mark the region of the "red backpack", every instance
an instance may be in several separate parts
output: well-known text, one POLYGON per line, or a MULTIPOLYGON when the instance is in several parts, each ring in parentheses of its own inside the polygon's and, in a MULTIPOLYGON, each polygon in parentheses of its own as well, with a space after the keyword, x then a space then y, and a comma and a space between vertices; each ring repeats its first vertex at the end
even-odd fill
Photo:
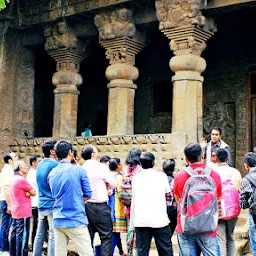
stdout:
POLYGON ((181 225, 183 233, 188 235, 207 234, 214 232, 217 228, 218 218, 218 204, 216 192, 216 183, 210 175, 212 170, 208 167, 204 168, 196 168, 194 171, 191 167, 187 167, 185 171, 191 176, 186 182, 184 188, 182 197, 180 213, 181 225))

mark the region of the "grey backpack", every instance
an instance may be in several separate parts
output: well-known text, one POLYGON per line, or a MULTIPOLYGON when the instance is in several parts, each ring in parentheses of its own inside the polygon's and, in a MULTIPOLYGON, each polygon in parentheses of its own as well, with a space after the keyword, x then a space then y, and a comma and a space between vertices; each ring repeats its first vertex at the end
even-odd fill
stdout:
POLYGON ((218 204, 216 192, 216 183, 210 175, 211 173, 211 169, 207 167, 205 169, 201 168, 196 168, 194 171, 191 167, 187 167, 185 171, 190 175, 190 178, 186 181, 183 192, 180 212, 181 224, 183 233, 188 235, 207 234, 214 232, 217 228, 218 218, 218 204))

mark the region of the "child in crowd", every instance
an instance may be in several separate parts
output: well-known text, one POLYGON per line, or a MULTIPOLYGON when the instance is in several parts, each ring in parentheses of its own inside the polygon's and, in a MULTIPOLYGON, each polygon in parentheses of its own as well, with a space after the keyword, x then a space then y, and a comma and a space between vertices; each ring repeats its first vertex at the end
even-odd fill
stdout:
POLYGON ((174 232, 177 224, 177 204, 174 197, 173 192, 173 186, 174 178, 173 173, 175 169, 175 160, 173 159, 168 159, 163 162, 163 170, 167 176, 168 177, 168 181, 171 189, 171 192, 167 194, 166 195, 167 209, 167 213, 170 221, 169 226, 171 230, 171 234, 172 236, 174 232))
POLYGON ((113 158, 109 160, 109 168, 117 181, 117 188, 113 190, 109 190, 109 198, 108 205, 110 206, 111 210, 111 216, 113 223, 113 234, 112 251, 112 255, 114 255, 114 251, 116 246, 117 246, 119 250, 119 254, 124 256, 125 255, 122 248, 121 238, 120 233, 128 232, 127 231, 127 226, 126 219, 124 211, 124 205, 121 201, 118 193, 122 179, 122 174, 120 173, 122 170, 122 166, 119 158, 113 158))

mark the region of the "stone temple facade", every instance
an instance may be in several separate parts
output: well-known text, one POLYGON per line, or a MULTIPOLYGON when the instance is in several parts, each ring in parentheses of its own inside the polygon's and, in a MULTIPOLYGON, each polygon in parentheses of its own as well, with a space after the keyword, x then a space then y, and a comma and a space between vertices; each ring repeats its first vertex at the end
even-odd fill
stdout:
POLYGON ((94 143, 102 154, 124 158, 128 151, 134 146, 155 153, 159 164, 166 158, 176 158, 179 167, 184 164, 183 148, 187 143, 199 141, 202 136, 209 138, 210 128, 217 125, 224 129, 223 138, 231 147, 235 165, 244 174, 242 156, 256 145, 256 51, 253 33, 256 23, 256 12, 255 1, 248 0, 11 0, 7 8, 0 12, 0 154, 12 149, 23 159, 36 152, 41 152, 41 143, 49 137, 70 139, 79 151, 85 144, 94 143), (89 121, 92 125, 93 137, 84 138, 80 135, 89 121))

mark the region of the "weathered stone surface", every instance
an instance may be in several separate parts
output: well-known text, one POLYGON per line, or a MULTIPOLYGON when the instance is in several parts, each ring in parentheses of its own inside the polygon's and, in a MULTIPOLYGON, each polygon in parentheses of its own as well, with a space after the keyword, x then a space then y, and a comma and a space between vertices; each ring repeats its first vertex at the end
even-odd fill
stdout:
POLYGON ((1 97, 0 104, 0 114, 1 118, 0 131, 0 157, 2 157, 3 153, 8 151, 11 137, 16 136, 23 138, 32 137, 34 132, 33 121, 33 106, 34 102, 33 99, 34 77, 34 56, 30 51, 22 46, 21 42, 21 38, 19 34, 11 29, 8 22, 4 22, 0 24, 0 77, 1 75, 0 84, 0 93, 1 97))
POLYGON ((157 16, 160 23, 159 28, 160 30, 178 27, 182 26, 195 25, 195 26, 202 27, 207 30, 213 30, 215 25, 205 19, 205 18, 202 14, 201 10, 207 6, 207 0, 193 0, 195 1, 187 0, 177 0, 173 1, 163 0, 156 0, 156 4, 157 16))
POLYGON ((206 69, 206 63, 204 59, 199 56, 206 47, 206 42, 213 34, 216 29, 212 20, 208 20, 202 15, 201 11, 207 4, 206 0, 187 1, 181 0, 174 1, 160 0, 156 0, 156 7, 157 15, 159 22, 159 29, 171 40, 170 47, 175 55, 170 61, 170 68, 176 73, 173 77, 173 99, 172 128, 172 132, 181 131, 187 134, 188 142, 194 142, 199 141, 203 134, 203 101, 202 86, 203 78, 200 74, 206 69))
POLYGON ((76 136, 77 117, 78 93, 77 87, 82 84, 82 76, 78 73, 80 68, 80 63, 85 57, 86 45, 81 43, 76 37, 73 31, 67 23, 65 19, 53 25, 45 27, 44 34, 46 38, 45 47, 46 51, 57 61, 57 71, 53 76, 52 81, 56 88, 54 91, 55 96, 54 115, 53 136, 57 137, 70 136, 76 136))
POLYGON ((94 17, 94 22, 99 32, 99 36, 100 40, 115 39, 115 38, 126 37, 133 38, 135 34, 136 30, 135 26, 132 19, 133 15, 133 12, 129 9, 125 8, 121 8, 117 9, 104 11, 94 17))
POLYGON ((24 0, 20 5, 20 12, 21 14, 20 19, 20 23, 24 25, 31 24, 37 24, 43 21, 45 22, 54 21, 61 18, 97 9, 104 7, 128 2, 132 2, 132 0, 86 0, 88 1, 80 0, 68 0, 60 1, 48 0, 44 1, 34 0, 33 1, 29 0, 24 0))
POLYGON ((132 19, 133 13, 130 9, 124 8, 103 11, 95 16, 94 21, 99 31, 100 44, 106 49, 106 56, 110 63, 110 65, 106 70, 106 78, 111 81, 108 85, 109 90, 108 107, 108 125, 107 134, 111 135, 134 134, 134 101, 135 89, 138 87, 133 83, 138 77, 139 73, 137 68, 133 66, 135 63, 135 55, 143 48, 144 44, 135 39, 136 28, 135 27, 132 19))
MULTIPOLYGON (((96 146, 99 152, 99 156, 106 155, 106 154, 112 157, 118 157, 122 159, 122 163, 124 164, 128 153, 132 148, 137 147, 144 151, 148 151, 153 153, 156 157, 157 169, 161 170, 164 159, 170 158, 174 158, 177 163, 177 168, 183 168, 185 164, 183 153, 184 148, 186 143, 186 135, 182 133, 174 133, 170 134, 159 134, 117 136, 101 136, 85 137, 81 137, 65 138, 73 142, 74 148, 81 152, 82 148, 88 144, 92 144, 96 146)), ((11 150, 17 153, 20 158, 27 160, 29 155, 36 153, 42 153, 41 148, 42 143, 49 138, 25 139, 14 138, 10 145, 11 150)))

